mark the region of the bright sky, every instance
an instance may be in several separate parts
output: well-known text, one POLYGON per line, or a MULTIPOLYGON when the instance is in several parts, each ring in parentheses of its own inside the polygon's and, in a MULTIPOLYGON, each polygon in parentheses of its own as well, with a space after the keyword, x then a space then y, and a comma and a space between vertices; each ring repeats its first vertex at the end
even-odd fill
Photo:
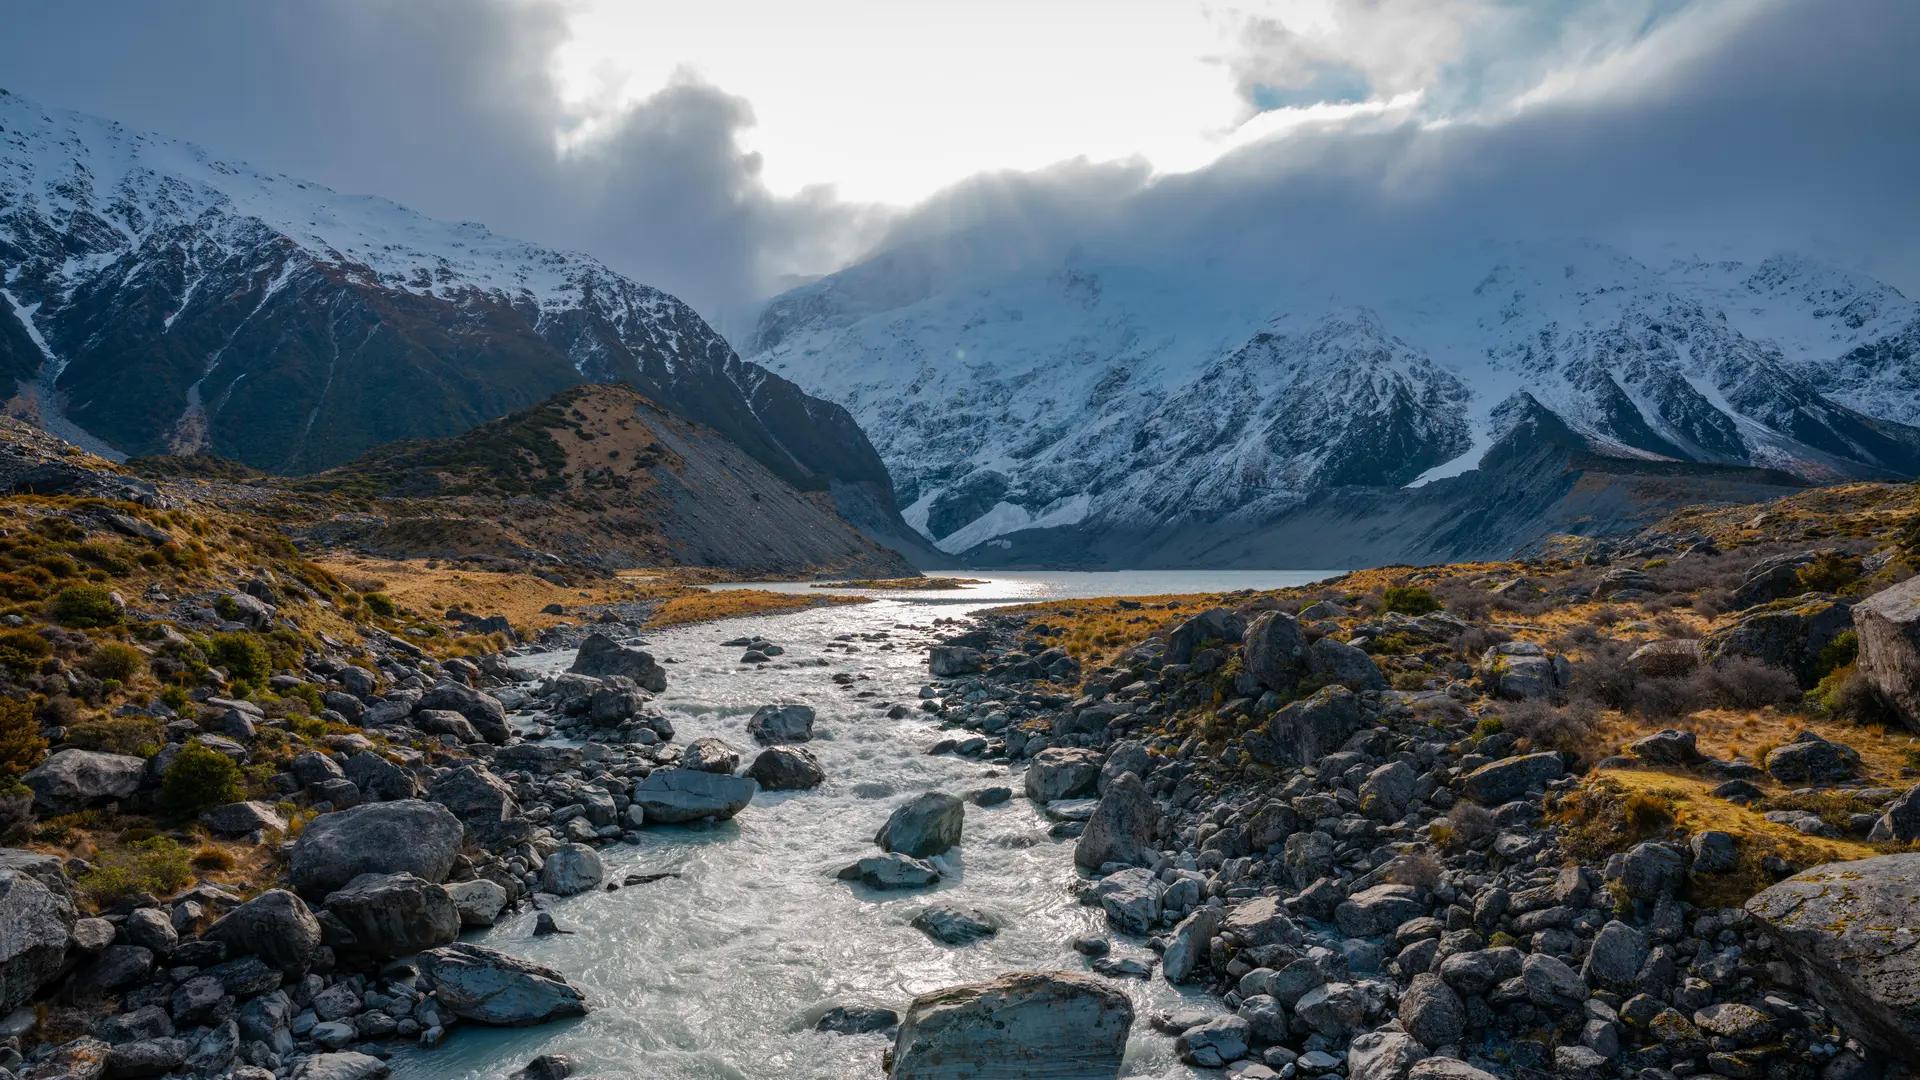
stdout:
MULTIPOLYGON (((582 0, 571 22, 572 38, 556 60, 563 93, 588 115, 601 115, 656 91, 685 71, 750 101, 758 124, 742 137, 746 148, 761 153, 768 187, 783 195, 813 184, 832 184, 844 199, 904 204, 981 170, 1037 168, 1078 156, 1104 160, 1143 156, 1159 171, 1182 171, 1203 165, 1234 144, 1314 113, 1286 108, 1257 117, 1239 92, 1230 58, 1241 45, 1248 17, 1244 10, 1170 0, 811 0, 805 3, 708 0, 694 4, 637 4, 623 0, 582 0)), ((1328 25, 1321 0, 1283 0, 1289 31, 1328 25)))

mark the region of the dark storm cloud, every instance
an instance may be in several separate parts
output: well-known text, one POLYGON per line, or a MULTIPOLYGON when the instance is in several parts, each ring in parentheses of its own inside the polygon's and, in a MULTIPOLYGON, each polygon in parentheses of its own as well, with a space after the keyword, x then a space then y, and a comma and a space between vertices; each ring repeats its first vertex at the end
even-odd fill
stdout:
MULTIPOLYGON (((1521 108, 1491 100, 1547 74, 1499 59, 1535 43, 1575 40, 1578 20, 1518 23, 1508 47, 1479 41, 1454 67, 1427 65, 1446 81, 1415 111, 1303 130, 1241 150, 1196 173, 1153 180, 1144 162, 1069 163, 1033 173, 976 176, 904 213, 844 204, 824 189, 787 199, 770 194, 737 136, 754 121, 750 103, 684 75, 561 151, 555 137, 578 126, 549 77, 551 56, 566 34, 559 7, 499 0, 304 0, 300 3, 14 0, 0 36, 0 83, 41 100, 184 136, 224 154, 356 192, 381 193, 437 216, 478 220, 506 234, 591 252, 637 277, 679 293, 736 334, 748 305, 788 275, 829 270, 876 242, 946 246, 952 263, 1003 269, 1089 239, 1139 250, 1143 257, 1187 257, 1199 242, 1266 260, 1282 256, 1330 275, 1402 268, 1471 238, 1577 234, 1645 246, 1795 248, 1878 273, 1912 292, 1920 285, 1920 87, 1909 52, 1920 36, 1920 3, 1897 0, 1705 0, 1679 13, 1662 1, 1624 36, 1635 48, 1594 69, 1591 55, 1581 78, 1521 108), (1433 126, 1436 99, 1472 104, 1451 123, 1433 126)), ((1233 68, 1248 98, 1366 82, 1376 98, 1398 90, 1405 71, 1370 68, 1261 26, 1233 68)), ((1354 10, 1394 18, 1424 5, 1371 0, 1354 10)))

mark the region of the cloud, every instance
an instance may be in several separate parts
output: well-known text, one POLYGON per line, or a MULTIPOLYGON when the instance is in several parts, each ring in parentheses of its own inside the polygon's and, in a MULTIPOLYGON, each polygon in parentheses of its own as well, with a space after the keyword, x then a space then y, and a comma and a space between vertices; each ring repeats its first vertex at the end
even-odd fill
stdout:
POLYGON ((1214 256, 1326 275, 1387 273, 1484 238, 1577 234, 1653 249, 1799 248, 1874 272, 1920 293, 1920 203, 1910 192, 1920 169, 1920 81, 1907 54, 1920 35, 1920 5, 1904 0, 1850 0, 1842 18, 1823 0, 1586 0, 1557 5, 1505 0, 1250 1, 1235 14, 1238 46, 1219 60, 1247 115, 1233 152, 1194 171, 1160 176, 1146 159, 1068 160, 1047 169, 975 175, 909 209, 848 202, 828 187, 776 195, 750 146, 755 104, 684 71, 647 97, 593 101, 556 85, 554 60, 573 32, 568 8, 553 0, 308 0, 302 3, 15 0, 0 42, 0 83, 39 99, 193 139, 224 154, 540 242, 589 251, 636 277, 680 294, 737 337, 754 302, 791 280, 830 271, 879 247, 939 248, 949 265, 1002 270, 1096 242, 1160 260, 1188 258, 1203 241, 1214 256))

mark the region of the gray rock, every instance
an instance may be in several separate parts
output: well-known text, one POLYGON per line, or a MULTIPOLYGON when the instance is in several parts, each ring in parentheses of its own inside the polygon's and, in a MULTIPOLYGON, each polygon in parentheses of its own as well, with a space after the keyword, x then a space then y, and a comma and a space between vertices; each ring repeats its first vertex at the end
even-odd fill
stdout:
POLYGON ((1908 843, 1920 838, 1920 785, 1916 785, 1894 800, 1872 828, 1868 837, 1870 841, 1883 842, 1888 841, 1908 843))
POLYGON ((921 995, 910 1004, 895 1039, 892 1080, 1108 1080, 1118 1076, 1134 1014, 1128 996, 1089 976, 1059 972, 1008 974, 988 982, 953 987, 921 995))
POLYGON ((532 823, 528 821, 507 785, 484 766, 470 763, 436 779, 430 787, 428 798, 433 802, 444 806, 463 823, 470 842, 479 847, 498 850, 526 839, 532 834, 532 823))
POLYGON ((1828 863, 1796 875, 1750 898, 1745 907, 1793 965, 1801 983, 1832 1015, 1846 1033, 1868 1047, 1899 1061, 1920 1060, 1920 949, 1916 949, 1915 927, 1920 927, 1920 853, 1903 853, 1850 862, 1828 863))
POLYGON ((1024 779, 1024 791, 1028 798, 1042 804, 1064 799, 1084 798, 1095 794, 1102 763, 1100 753, 1091 750, 1065 747, 1050 747, 1033 756, 1024 779))
POLYGON ((1268 733, 1285 763, 1298 764, 1312 763, 1337 750, 1362 726, 1363 716, 1358 699, 1352 691, 1343 686, 1328 686, 1302 700, 1290 703, 1276 712, 1269 722, 1268 733))
POLYGON ((450 894, 440 885, 405 872, 389 874, 364 873, 325 898, 326 911, 352 934, 351 952, 381 958, 397 956, 449 943, 457 939, 462 925, 459 912, 450 894))
POLYGON ((1768 752, 1764 763, 1767 770, 1775 779, 1788 783, 1829 783, 1847 780, 1857 775, 1860 765, 1860 755, 1849 746, 1825 739, 1811 731, 1801 731, 1790 740, 1768 752))
POLYGON ((1697 748, 1695 732, 1667 729, 1633 741, 1627 745, 1626 750, 1648 764, 1691 767, 1702 763, 1706 758, 1697 748))
POLYGON ((256 801, 243 801, 216 807, 201 813, 200 820, 214 836, 225 838, 236 838, 269 831, 284 833, 289 824, 272 804, 256 801))
POLYGON ((1355 1037, 1348 1047, 1348 1080, 1405 1080, 1412 1065, 1426 1055, 1426 1051, 1413 1037, 1403 1032, 1380 1030, 1355 1037))
POLYGON ((828 1010, 814 1025, 814 1030, 838 1034, 861 1034, 887 1031, 896 1027, 900 1020, 899 1014, 890 1009, 875 1007, 847 1007, 837 1006, 828 1010))
POLYGON ((377 1080, 388 1075, 390 1071, 386 1063, 373 1056, 357 1052, 344 1051, 315 1054, 304 1059, 294 1066, 290 1080, 377 1080))
POLYGON ((1076 866, 1095 871, 1109 862, 1140 866, 1155 855, 1152 845, 1159 823, 1159 812, 1139 777, 1132 773, 1124 773, 1107 786, 1076 844, 1074 856, 1076 866))
POLYGON ((25 774, 22 780, 34 795, 34 814, 44 818, 74 813, 95 805, 130 798, 138 791, 147 768, 147 760, 134 756, 70 748, 55 752, 39 765, 25 774))
POLYGON ((747 729, 749 736, 762 745, 793 744, 809 742, 813 737, 815 711, 812 707, 801 704, 763 705, 753 713, 748 722, 747 729))
POLYGON ((389 801, 415 798, 419 792, 413 777, 398 765, 372 750, 362 750, 350 757, 344 768, 345 776, 372 801, 389 801))
POLYGON ((429 689, 420 699, 416 706, 416 711, 433 710, 446 710, 456 712, 465 718, 485 741, 497 745, 504 745, 511 736, 511 730, 507 722, 505 709, 501 702, 489 694, 457 682, 444 681, 429 689))
POLYGON ((657 769, 635 784, 632 794, 633 804, 641 809, 646 824, 679 824, 707 819, 728 820, 747 806, 760 787, 753 779, 677 768, 657 769))
POLYGON ((1703 658, 1712 663, 1728 657, 1747 657, 1794 674, 1803 687, 1810 687, 1817 681, 1820 652, 1840 634, 1852 628, 1851 604, 1833 597, 1813 593, 1789 604, 1765 607, 1742 616, 1736 623, 1713 632, 1702 639, 1703 658))
POLYGON ((1175 1050, 1184 1062, 1208 1068, 1219 1068, 1246 1055, 1249 1048, 1250 1026, 1247 1020, 1237 1015, 1228 1014, 1188 1029, 1175 1038, 1175 1050))
POLYGON ((824 782, 824 771, 813 754, 804 748, 791 746, 772 746, 760 752, 746 771, 746 775, 759 783, 762 789, 770 791, 804 790, 816 787, 824 782))
POLYGON ((682 750, 679 760, 679 768, 702 772, 721 774, 732 774, 739 766, 740 754, 720 738, 704 737, 693 741, 682 750))
POLYGON ((996 919, 976 909, 964 909, 947 905, 937 905, 924 910, 913 918, 911 925, 935 940, 950 945, 965 945, 996 934, 1000 924, 996 919))
POLYGON ((1639 972, 1647 957, 1650 944, 1640 931, 1623 922, 1612 920, 1603 926, 1592 943, 1582 969, 1583 978, 1590 984, 1620 993, 1630 993, 1637 989, 1639 972))
POLYGON ((889 853, 884 855, 865 857, 839 871, 837 876, 842 880, 856 880, 873 888, 886 890, 924 887, 940 881, 941 873, 932 864, 916 858, 896 853, 889 853))
POLYGON ((1481 659, 1478 671, 1481 682, 1495 696, 1510 700, 1544 699, 1559 694, 1567 685, 1570 669, 1564 657, 1548 655, 1539 645, 1526 642, 1508 642, 1488 648, 1481 659))
POLYGON ((1466 1011, 1457 993, 1438 975, 1422 973, 1414 976, 1399 1001, 1398 1016, 1403 1029, 1427 1047, 1434 1049, 1456 1043, 1465 1031, 1466 1011))
POLYGON ((1186 664, 1191 662, 1195 653, 1201 649, 1220 644, 1241 643, 1247 628, 1246 620, 1239 614, 1224 608, 1212 608, 1189 618, 1168 635, 1165 659, 1168 664, 1186 664))
POLYGON ((1920 730, 1920 578, 1913 578, 1871 595, 1855 606, 1852 613, 1859 644, 1858 671, 1872 683, 1910 730, 1920 730))
POLYGON ((275 889, 250 899, 208 927, 202 935, 206 940, 220 942, 231 955, 256 955, 286 972, 302 973, 310 966, 321 943, 322 931, 318 921, 300 898, 291 892, 275 889))
POLYGON ((1453 1057, 1430 1057, 1414 1063, 1407 1072, 1408 1080, 1499 1080, 1494 1075, 1453 1057))
POLYGON ((965 802, 949 794, 930 791, 916 797, 894 810, 874 841, 886 851, 896 852, 917 858, 927 858, 942 853, 961 843, 965 802))
POLYGON ((541 887, 543 891, 560 896, 571 896, 596 888, 603 882, 605 875, 604 864, 594 849, 583 844, 569 842, 546 856, 541 872, 541 887))
POLYGON ((1243 660, 1245 670, 1267 689, 1280 693, 1290 692, 1306 668, 1307 642, 1296 618, 1284 612, 1270 611, 1255 617, 1246 630, 1243 660))
POLYGON ((1169 983, 1178 984, 1188 981, 1193 975, 1201 960, 1208 956, 1210 943, 1218 932, 1221 916, 1217 907, 1202 907, 1191 913, 1175 927, 1162 956, 1162 975, 1169 983))
POLYGON ((1386 689, 1389 685, 1374 660, 1363 651, 1328 636, 1314 641, 1307 651, 1309 673, 1327 682, 1343 686, 1357 692, 1386 689))
POLYGON ((449 883, 445 887, 448 895, 452 898, 462 926, 468 928, 480 928, 493 926, 509 901, 508 892, 500 885, 487 879, 474 879, 467 881, 449 883))
POLYGON ((1535 953, 1527 956, 1522 964, 1520 976, 1529 1000, 1538 1007, 1565 1010, 1581 1007, 1588 995, 1588 987, 1579 974, 1558 958, 1542 953, 1535 953))
POLYGON ((1565 767, 1559 754, 1552 752, 1540 752, 1501 760, 1479 767, 1462 779, 1461 790, 1467 797, 1484 806, 1496 806, 1518 799, 1529 792, 1543 789, 1546 784, 1564 775, 1565 767))
POLYGON ((1370 816, 1382 821, 1394 821, 1404 816, 1409 808, 1420 778, 1415 769, 1405 761, 1399 760, 1378 767, 1369 774, 1359 790, 1363 810, 1370 816))
POLYGON ((949 645, 935 645, 930 649, 929 666, 931 674, 937 677, 955 677, 976 673, 984 668, 986 661, 984 654, 970 647, 949 645))
POLYGON ((1090 892, 1089 898, 1101 906, 1112 923, 1123 931, 1136 934, 1146 934, 1161 917, 1165 886, 1150 871, 1139 867, 1130 867, 1107 876, 1098 881, 1090 892))
POLYGON ((324 814, 308 823, 292 847, 289 877, 295 890, 306 896, 324 896, 363 874, 409 873, 436 884, 445 880, 461 847, 465 831, 459 819, 444 806, 420 800, 401 800, 368 804, 340 812, 324 814))
POLYGON ((26 1003, 61 970, 77 915, 64 887, 57 891, 24 869, 0 868, 0 1015, 26 1003))
POLYGON ((160 1076, 173 1072, 186 1063, 190 1047, 185 1040, 169 1037, 162 1037, 120 1044, 113 1047, 106 1058, 106 1072, 115 1079, 160 1076))
POLYGON ((654 693, 664 692, 667 683, 665 672, 649 652, 620 645, 605 635, 597 632, 589 635, 581 644, 575 660, 568 670, 573 673, 602 678, 616 676, 628 678, 641 688, 654 693))
POLYGON ((524 1026, 587 1013, 584 995, 553 970, 482 947, 464 943, 456 943, 422 953, 417 961, 423 986, 431 990, 440 1005, 462 1019, 495 1026, 524 1026))

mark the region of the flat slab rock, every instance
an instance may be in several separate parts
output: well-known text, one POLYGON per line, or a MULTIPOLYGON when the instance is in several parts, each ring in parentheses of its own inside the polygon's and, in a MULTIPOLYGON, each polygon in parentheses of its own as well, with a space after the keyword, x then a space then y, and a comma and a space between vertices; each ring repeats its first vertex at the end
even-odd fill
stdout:
POLYGON ((892 1080, 1109 1080, 1118 1076, 1134 1012, 1126 994, 1090 976, 1064 972, 1009 974, 987 982, 951 987, 918 996, 910 1005, 895 1039, 892 1080))
POLYGON ((1903 1061, 1920 1060, 1920 853, 1903 853, 1856 861, 1823 864, 1782 881, 1748 900, 1746 909, 1781 947, 1817 1000, 1833 1014, 1843 1030, 1866 1046, 1903 1061))
POLYGON ((418 961, 420 974, 442 1005, 463 1020, 498 1026, 526 1026, 587 1013, 585 996, 557 971, 492 950, 462 942, 422 952, 418 961))

